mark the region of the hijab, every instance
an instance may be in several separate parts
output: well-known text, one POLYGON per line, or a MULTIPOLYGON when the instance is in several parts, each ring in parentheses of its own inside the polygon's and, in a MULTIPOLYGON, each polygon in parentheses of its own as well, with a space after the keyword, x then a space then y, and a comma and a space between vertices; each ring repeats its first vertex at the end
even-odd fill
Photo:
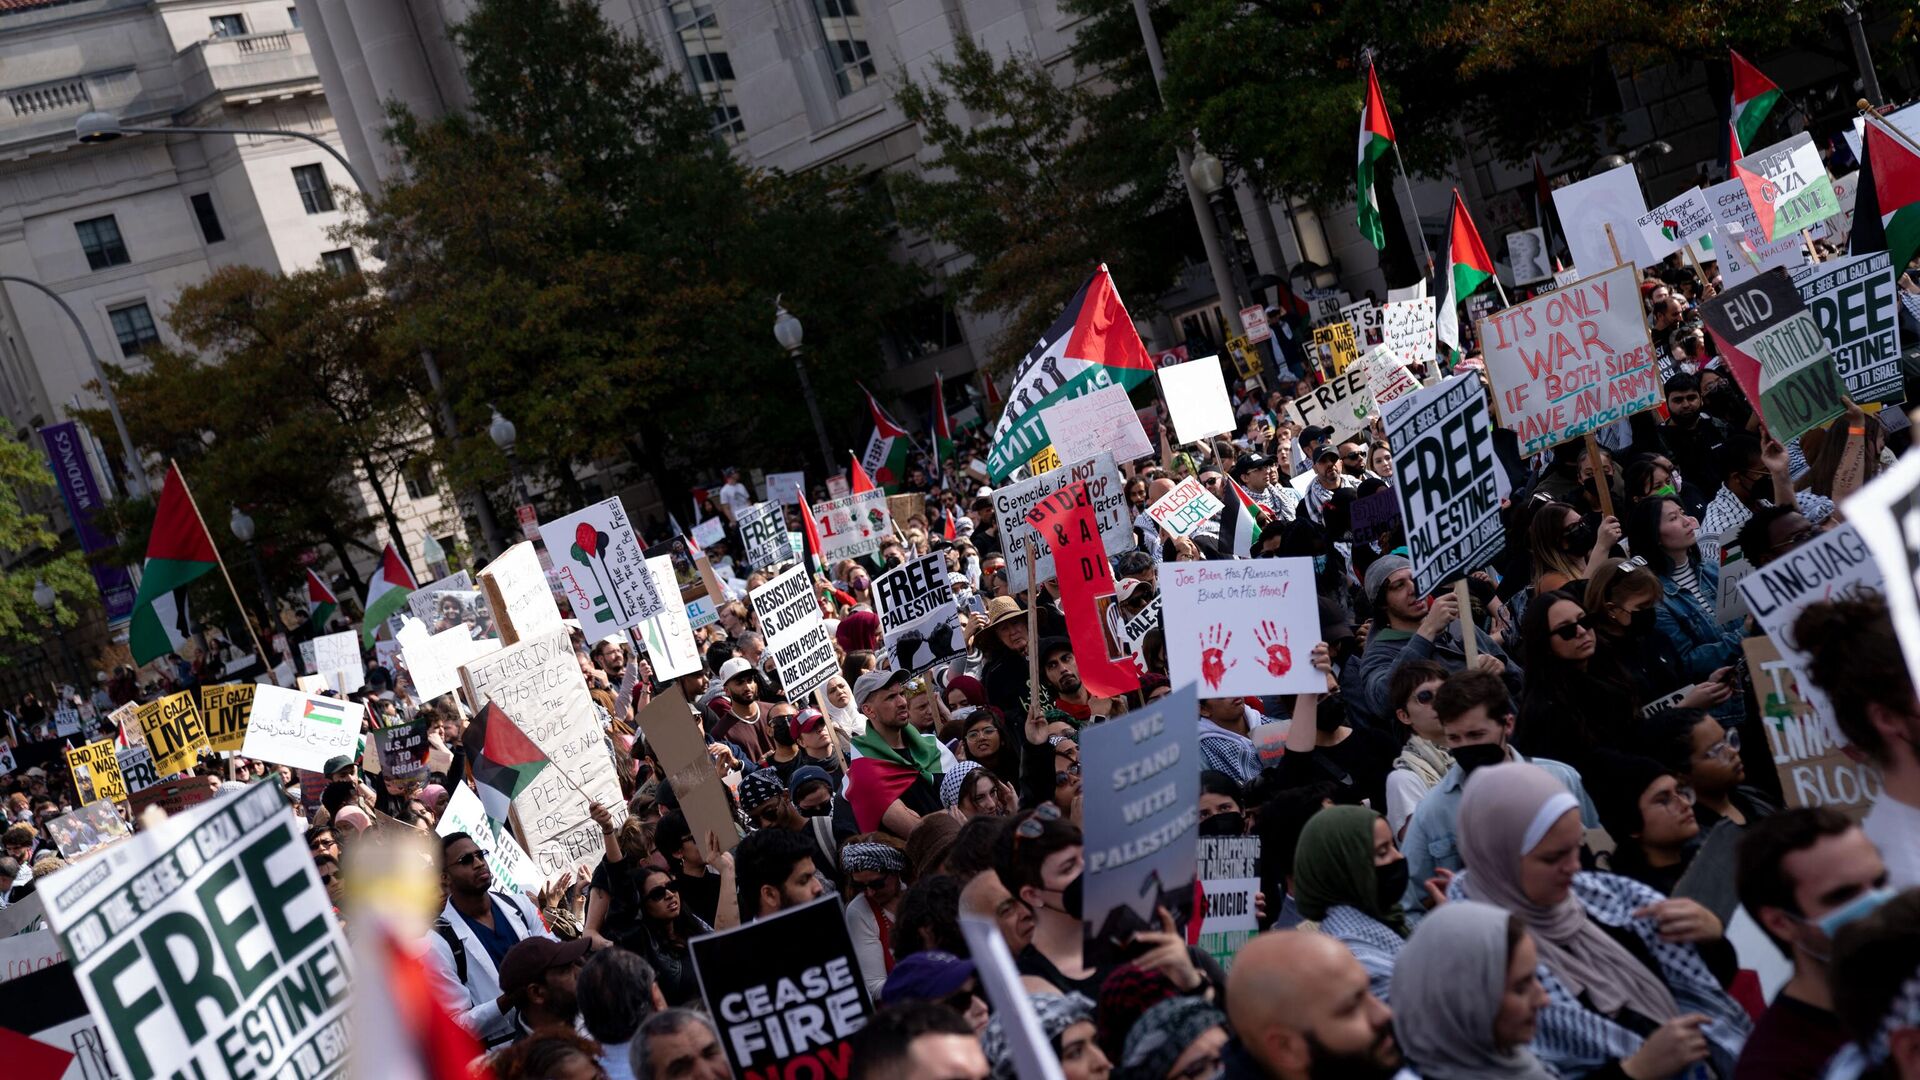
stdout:
POLYGON ((1454 900, 1439 907, 1423 919, 1396 959, 1391 988, 1396 1036, 1410 1063, 1425 1080, 1550 1080, 1553 1076, 1525 1045, 1502 1050, 1493 1044, 1494 1024, 1504 998, 1511 957, 1508 942, 1509 912, 1488 903, 1454 900))
POLYGON ((1572 893, 1550 908, 1537 905, 1527 898, 1521 883, 1521 861, 1565 813, 1578 810, 1578 802, 1553 775, 1533 764, 1509 763, 1476 769, 1469 779, 1458 808, 1456 835, 1467 870, 1457 881, 1463 895, 1485 901, 1520 917, 1535 937, 1543 965, 1577 997, 1585 995, 1593 1008, 1611 1018, 1625 1006, 1658 1023, 1680 1014, 1670 991, 1658 976, 1591 921, 1581 901, 1572 893))
POLYGON ((1402 905, 1382 906, 1374 860, 1374 823, 1383 819, 1378 813, 1364 806, 1335 806, 1314 813, 1301 831, 1294 860, 1292 893, 1303 915, 1321 921, 1332 907, 1350 906, 1390 928, 1403 939, 1408 934, 1402 905))

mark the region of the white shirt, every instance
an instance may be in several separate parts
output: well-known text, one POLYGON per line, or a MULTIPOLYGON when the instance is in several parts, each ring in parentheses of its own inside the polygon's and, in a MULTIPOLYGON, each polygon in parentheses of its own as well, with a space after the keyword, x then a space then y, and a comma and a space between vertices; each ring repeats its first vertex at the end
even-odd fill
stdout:
POLYGON ((1404 830, 1414 811, 1431 789, 1423 779, 1409 769, 1395 768, 1389 772, 1386 783, 1386 818, 1396 842, 1404 836, 1404 830))
POLYGON ((1861 823, 1863 831, 1879 850, 1888 872, 1891 888, 1902 889, 1920 885, 1920 809, 1899 801, 1883 793, 1861 823))
POLYGON ((724 485, 718 493, 718 498, 729 510, 736 521, 743 512, 752 506, 752 498, 743 485, 736 481, 724 485))

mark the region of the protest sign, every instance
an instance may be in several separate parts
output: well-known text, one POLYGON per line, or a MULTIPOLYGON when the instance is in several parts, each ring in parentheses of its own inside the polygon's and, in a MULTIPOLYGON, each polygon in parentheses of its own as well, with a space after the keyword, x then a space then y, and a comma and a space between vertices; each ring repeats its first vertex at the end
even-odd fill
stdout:
POLYGON ((1138 931, 1162 929, 1155 909, 1164 907, 1179 920, 1192 917, 1196 863, 1197 809, 1201 763, 1195 717, 1198 712, 1198 688, 1190 680, 1166 696, 1114 720, 1089 726, 1080 733, 1081 770, 1086 779, 1082 812, 1085 866, 1082 904, 1086 962, 1096 966, 1125 962, 1131 937, 1138 931))
POLYGON ((568 630, 529 639, 465 664, 461 670, 469 701, 477 709, 492 700, 551 761, 513 801, 519 828, 543 875, 597 863, 605 850, 604 838, 587 807, 587 799, 609 808, 616 828, 626 817, 626 804, 585 681, 581 678, 568 630))
POLYGON ((1402 522, 1402 511, 1398 494, 1389 488, 1355 500, 1350 509, 1351 528, 1356 538, 1372 536, 1380 530, 1402 522))
POLYGON ((784 507, 779 503, 768 502, 754 505, 739 515, 737 523, 743 549, 741 557, 746 570, 761 570, 796 557, 789 545, 784 507))
POLYGON ((726 524, 723 518, 715 517, 703 521, 697 522, 692 529, 691 536, 696 545, 704 549, 726 541, 726 524))
MULTIPOLYGON (((72 964, 63 960, 22 973, 4 984, 11 1005, 0 1017, 0 1044, 8 1048, 9 1062, 19 1080, 36 1080, 41 1077, 63 1080, 105 1080, 115 1076, 98 1025, 74 976, 72 964)), ((64 958, 51 931, 41 930, 3 941, 16 950, 52 951, 64 958)))
POLYGON ((1728 529, 1714 538, 1699 537, 1703 557, 1717 557, 1720 565, 1720 573, 1713 610, 1717 624, 1723 626, 1736 622, 1742 622, 1751 614, 1746 601, 1739 588, 1739 583, 1755 569, 1747 559, 1737 539, 1739 529, 1728 529))
POLYGON ((1169 671, 1175 684, 1194 682, 1205 697, 1325 692, 1324 679, 1310 662, 1310 652, 1321 637, 1312 559, 1297 557, 1243 561, 1163 563, 1159 575, 1169 671), (1291 639, 1294 630, 1302 632, 1298 644, 1291 639))
POLYGON ((1793 635, 1793 621, 1815 601, 1876 597, 1885 592, 1880 568, 1856 525, 1849 523, 1818 535, 1787 551, 1765 565, 1752 569, 1739 584, 1747 608, 1799 680, 1799 694, 1826 719, 1835 719, 1830 700, 1810 679, 1811 649, 1793 635))
POLYGON ((515 544, 479 572, 478 584, 485 597, 502 645, 513 645, 523 638, 543 636, 561 628, 563 624, 552 586, 533 542, 523 541, 515 544))
POLYGON ((116 752, 116 763, 124 785, 130 796, 160 782, 160 775, 154 764, 150 751, 144 746, 119 748, 116 752))
POLYGON ((1729 288, 1702 302, 1701 317, 1737 383, 1758 408, 1772 436, 1786 442, 1843 414, 1843 390, 1826 340, 1785 272, 1774 270, 1729 288))
MULTIPOLYGON (((365 706, 352 701, 256 684, 242 750, 244 756, 304 770, 322 772, 327 761, 340 756, 356 757, 365 706)), ((164 763, 160 765, 162 773, 169 772, 164 763)))
POLYGON ((401 650, 401 656, 418 698, 425 702, 459 689, 458 667, 471 657, 465 643, 472 643, 464 626, 456 626, 432 635, 420 620, 408 617, 395 635, 401 650))
POLYGON ((1499 511, 1510 484, 1493 451, 1492 418, 1477 376, 1469 371, 1395 400, 1384 409, 1388 443, 1395 447, 1393 489, 1399 499, 1418 595, 1430 595, 1440 586, 1488 563, 1503 548, 1505 532, 1499 511))
POLYGON ((895 669, 916 672, 966 652, 967 646, 960 624, 958 608, 948 578, 944 552, 935 552, 912 560, 873 579, 872 587, 885 647, 895 669))
POLYGON ((113 856, 40 886, 49 916, 121 1076, 189 1075, 206 1078, 332 1075, 342 1070, 349 1045, 344 1018, 349 983, 346 943, 301 835, 276 784, 245 785, 207 805, 170 818, 117 847, 113 856), (181 970, 182 958, 192 958, 191 975, 181 970))
POLYGON ((454 785, 435 826, 435 833, 442 837, 463 831, 475 839, 494 878, 494 888, 520 892, 531 898, 547 883, 532 859, 511 833, 487 817, 484 806, 471 786, 463 783, 454 785))
POLYGON ((56 707, 52 715, 54 734, 59 737, 70 737, 78 734, 80 729, 80 717, 78 711, 71 706, 62 704, 56 707))
POLYGON ((16 771, 18 767, 10 744, 0 743, 0 776, 10 775, 16 771))
POLYGON ((1782 790, 1789 807, 1831 806, 1859 820, 1883 792, 1881 777, 1870 764, 1855 762, 1843 751, 1848 742, 1829 716, 1824 715, 1804 696, 1812 684, 1799 678, 1769 636, 1745 638, 1743 648, 1772 755, 1782 790))
POLYGON ((1312 426, 1328 426, 1334 429, 1329 445, 1365 429, 1368 415, 1374 411, 1374 401, 1369 391, 1368 372, 1365 364, 1354 364, 1347 367, 1344 373, 1318 385, 1300 387, 1300 395, 1288 408, 1287 418, 1302 428, 1312 426))
POLYGON ((1706 193, 1698 188, 1690 188, 1682 194, 1635 219, 1635 225, 1651 259, 1661 261, 1701 235, 1709 233, 1716 220, 1706 193))
MULTIPOLYGON (((1383 338, 1383 313, 1371 300, 1363 299, 1340 308, 1339 315, 1349 324, 1356 347, 1364 349, 1381 345, 1383 338)), ((1390 300, 1403 298, 1390 296, 1390 300)))
POLYGON ((1205 906, 1198 930, 1198 945, 1226 970, 1230 970, 1234 956, 1259 930, 1256 918, 1256 900, 1260 890, 1259 862, 1261 845, 1258 836, 1201 836, 1198 841, 1197 872, 1205 891, 1205 906))
POLYGON ((313 638, 313 672, 325 678, 331 688, 342 695, 347 694, 364 687, 364 670, 358 634, 350 631, 313 638))
POLYGON ((689 723, 689 706, 679 686, 670 685, 636 716, 636 724, 659 764, 663 779, 671 788, 701 850, 706 849, 706 836, 711 832, 717 836, 724 851, 732 849, 741 838, 729 807, 726 787, 699 727, 689 723))
POLYGON ((84 770, 92 794, 91 798, 83 798, 82 802, 90 802, 94 799, 102 799, 117 803, 126 801, 129 793, 121 773, 115 744, 110 738, 65 751, 69 766, 77 785, 84 770))
POLYGON ((475 590, 472 575, 464 569, 423 585, 407 596, 409 612, 432 630, 444 629, 445 625, 435 625, 439 620, 439 595, 448 592, 471 592, 475 590))
POLYGON ((1081 681, 1093 696, 1113 697, 1139 689, 1139 672, 1129 649, 1106 633, 1107 610, 1116 603, 1116 586, 1084 481, 1077 482, 1044 498, 1028 511, 1027 522, 1051 551, 1055 563, 1062 610, 1081 681))
POLYGON ((251 707, 255 684, 250 683, 208 685, 200 687, 201 703, 201 715, 210 749, 217 752, 236 752, 243 746, 247 720, 251 707))
POLYGON ((429 746, 427 736, 428 719, 423 715, 419 719, 396 725, 378 729, 372 735, 377 748, 383 778, 390 781, 402 781, 425 778, 428 773, 427 756, 429 746))
POLYGON ((1520 229, 1507 234, 1508 263, 1510 270, 1510 283, 1516 287, 1550 281, 1554 272, 1544 229, 1543 228, 1520 229))
POLYGON ((1737 223, 1723 224, 1714 229, 1714 241, 1723 288, 1741 284, 1770 269, 1779 268, 1794 271, 1809 265, 1806 246, 1798 234, 1787 234, 1774 241, 1767 241, 1755 230, 1747 229, 1737 223))
POLYGON ((1060 467, 1061 459, 1057 451, 1050 444, 1031 458, 1026 466, 1026 471, 1029 476, 1051 471, 1060 467))
POLYGON ((1318 364, 1330 375, 1336 375, 1347 370, 1360 356, 1359 344, 1353 327, 1345 322, 1313 326, 1312 341, 1318 364))
POLYGON ((152 752, 156 767, 163 776, 187 771, 198 762, 200 752, 208 747, 203 727, 195 709, 193 691, 184 691, 138 706, 137 715, 144 743, 152 752))
POLYGON ((765 477, 765 489, 769 500, 785 506, 798 506, 804 494, 805 484, 805 472, 782 472, 780 473, 767 473, 765 477))
POLYGON ((1015 1076, 1022 1080, 1064 1080, 1060 1057, 1053 1052, 1004 935, 990 910, 978 911, 963 904, 959 916, 960 931, 966 942, 981 990, 1007 1035, 1015 1076))
POLYGON ((1768 241, 1794 233, 1841 212, 1832 182, 1810 133, 1802 132, 1782 141, 1751 152, 1733 163, 1734 178, 1742 183, 1758 222, 1759 231, 1768 241))
POLYGON ((1187 476, 1171 491, 1147 507, 1147 514, 1168 537, 1188 536, 1223 509, 1224 504, 1193 477, 1187 476))
POLYGON ((1391 351, 1406 365, 1431 365, 1437 356, 1437 330, 1435 300, 1429 297, 1402 301, 1390 301, 1383 305, 1383 347, 1391 351))
POLYGON ((1181 442, 1197 442, 1235 429, 1234 412, 1217 356, 1208 356, 1182 364, 1173 365, 1159 371, 1161 389, 1177 439, 1181 442))
MULTIPOLYGON (((8 983, 34 973, 67 962, 65 957, 53 932, 44 928, 9 936, 0 937, 0 984, 8 983)), ((18 1018, 8 1016, 0 1019, 0 1025, 18 1018)), ((76 985, 72 991, 78 997, 78 989, 76 985)), ((17 1032, 19 1028, 16 1023, 12 1028, 17 1032)), ((14 1004, 26 1004, 23 1000, 14 1004)))
MULTIPOLYGON (((1552 198, 1562 229, 1562 236, 1583 281, 1623 262, 1651 267, 1657 260, 1648 252, 1634 223, 1648 212, 1633 164, 1625 164, 1553 190, 1552 198), (1607 226, 1612 227, 1613 241, 1607 236, 1607 226), (1618 258, 1613 251, 1616 242, 1619 250, 1618 258)), ((1637 291, 1632 300, 1638 304, 1637 291)))
POLYGON ((845 558, 856 558, 877 552, 882 542, 892 536, 891 516, 883 490, 877 489, 830 500, 813 507, 820 534, 821 558, 829 564, 845 558))
POLYGON ((1920 489, 1920 455, 1908 453, 1844 503, 1846 517, 1860 531, 1880 568, 1890 616, 1910 672, 1920 672, 1920 596, 1915 592, 1920 585, 1920 489))
POLYGON ((926 508, 926 497, 923 493, 912 492, 903 494, 888 494, 887 499, 888 510, 891 520, 901 526, 905 526, 913 517, 919 517, 923 522, 927 519, 926 508))
POLYGON ((1382 405, 1424 385, 1391 349, 1382 346, 1371 350, 1364 359, 1368 396, 1375 406, 1382 405))
POLYGON ((47 824, 47 831, 53 837, 62 857, 72 860, 133 834, 115 810, 112 802, 100 799, 87 803, 74 811, 51 819, 47 824))
POLYGON ((1131 546, 1132 514, 1126 504, 1124 486, 1111 454, 1104 453, 995 490, 991 494, 1002 540, 1009 589, 1017 593, 1028 589, 1030 579, 1041 584, 1054 579, 1055 571, 1051 548, 1043 543, 1026 519, 1028 511, 1045 497, 1078 481, 1085 481, 1102 541, 1110 550, 1119 551, 1131 546), (1039 563, 1030 576, 1025 540, 1034 539, 1039 563))
POLYGON ((540 526, 541 535, 589 647, 612 634, 659 614, 665 606, 647 569, 638 537, 617 495, 540 526))
MULTIPOLYGON (((1161 626, 1161 599, 1157 593, 1147 605, 1134 615, 1119 619, 1118 639, 1128 655, 1144 660, 1143 652, 1146 635, 1161 626)), ((1118 611, 1117 607, 1109 611, 1118 611)))
POLYGON ((707 1011, 738 1080, 845 1076, 851 1060, 851 1039, 873 1013, 838 895, 831 895, 768 915, 733 929, 694 938, 689 945, 707 1011))
POLYGON ((1253 304, 1241 309, 1241 321, 1246 333, 1246 339, 1255 343, 1266 341, 1272 335, 1266 316, 1266 308, 1260 304, 1253 304))
POLYGON ((758 614, 766 640, 765 649, 772 655, 788 700, 800 701, 838 672, 833 636, 826 629, 809 570, 797 564, 749 594, 754 611, 758 614))
POLYGON ((1479 330, 1487 373, 1497 394, 1501 423, 1519 435, 1521 456, 1531 455, 1659 405, 1662 393, 1633 266, 1621 266, 1584 277, 1570 286, 1495 313, 1482 321, 1479 330))
POLYGON ((1890 257, 1885 251, 1808 265, 1791 273, 1792 280, 1834 357, 1836 368, 1848 394, 1855 402, 1902 402, 1904 395, 1901 365, 1898 288, 1890 257))
MULTIPOLYGON (((129 800, 130 810, 137 821, 149 807, 157 807, 169 814, 175 814, 212 799, 222 783, 214 776, 189 776, 166 781, 132 792, 129 800)), ((319 787, 325 788, 325 777, 321 775, 319 787)), ((317 792, 313 805, 319 806, 317 792)))
POLYGON ((1116 461, 1124 462, 1152 456, 1154 449, 1124 387, 1116 384, 1099 388, 1079 397, 1065 400, 1048 408, 1044 415, 1046 426, 1053 439, 1053 447, 1063 460, 1081 460, 1104 451, 1112 453, 1116 461))
POLYGON ((660 555, 647 558, 648 567, 663 598, 664 609, 661 614, 639 624, 636 643, 645 649, 656 678, 665 682, 699 669, 702 660, 685 608, 677 595, 672 556, 660 555))

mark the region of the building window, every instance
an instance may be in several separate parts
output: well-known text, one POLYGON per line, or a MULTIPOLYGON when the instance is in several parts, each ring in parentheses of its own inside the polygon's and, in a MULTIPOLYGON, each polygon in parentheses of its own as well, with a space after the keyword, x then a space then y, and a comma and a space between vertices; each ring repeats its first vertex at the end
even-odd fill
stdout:
POLYGON ((745 126, 739 111, 734 87, 735 77, 725 39, 719 28, 711 5, 695 0, 673 0, 671 10, 675 31, 697 93, 709 105, 712 131, 725 143, 737 143, 745 135, 745 126))
POLYGON ((144 301, 108 311, 123 357, 139 356, 149 346, 159 344, 160 339, 148 305, 144 301))
POLYGON ((245 22, 242 15, 238 14, 213 15, 210 19, 212 30, 212 36, 216 38, 241 36, 246 34, 245 22))
POLYGON ((334 211, 336 207, 326 177, 323 164, 313 164, 294 167, 292 172, 306 213, 310 215, 334 211))
POLYGON ((915 361, 963 343, 964 339, 958 319, 944 296, 923 297, 913 304, 892 313, 883 320, 883 324, 903 362, 915 361))
POLYGON ((845 96, 875 80, 877 72, 865 35, 864 20, 857 8, 857 0, 813 0, 825 40, 831 66, 840 95, 845 96))
POLYGON ((302 27, 299 11, 296 7, 289 6, 287 9, 290 25, 294 29, 301 29, 302 27))
POLYGON ((416 456, 407 460, 402 471, 406 491, 410 499, 419 500, 435 495, 435 486, 430 459, 425 456, 416 456))
POLYGON ((356 255, 350 247, 322 252, 321 258, 324 267, 337 275, 346 276, 359 273, 356 255))
POLYGON ((209 192, 191 195, 190 201, 205 241, 210 244, 224 241, 225 235, 209 192))
POLYGON ((77 222, 75 227, 91 270, 97 270, 129 263, 130 258, 113 215, 77 222))

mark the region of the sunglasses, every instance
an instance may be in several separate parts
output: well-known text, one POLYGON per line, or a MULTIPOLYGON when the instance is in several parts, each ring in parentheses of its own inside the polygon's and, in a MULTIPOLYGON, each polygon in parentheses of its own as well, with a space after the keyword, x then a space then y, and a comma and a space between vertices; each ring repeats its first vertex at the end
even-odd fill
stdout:
POLYGON ((466 867, 485 860, 487 852, 475 850, 453 860, 453 865, 457 866, 466 867))
POLYGON ((671 883, 664 883, 649 890, 644 897, 647 902, 656 903, 664 901, 668 896, 677 894, 677 886, 671 883))
POLYGON ((1412 699, 1416 703, 1423 705, 1431 704, 1437 695, 1437 690, 1424 688, 1415 692, 1412 699))
POLYGON ((1552 628, 1548 632, 1564 641, 1573 641, 1578 637, 1582 630, 1591 630, 1593 625, 1592 615, 1583 615, 1577 619, 1561 626, 1552 628))
POLYGON ((1342 461, 1358 461, 1362 460, 1364 455, 1359 452, 1354 452, 1340 455, 1342 461))
POLYGON ((852 882, 856 888, 866 892, 878 891, 887 885, 891 875, 883 875, 879 877, 862 881, 857 879, 852 882))
POLYGON ((328 874, 322 874, 320 878, 324 884, 333 884, 339 880, 339 874, 336 872, 328 874))
MULTIPOLYGON (((1061 813, 1057 806, 1051 803, 1043 802, 1024 814, 1015 827, 1014 846, 1016 851, 1023 840, 1037 840, 1045 830, 1045 823, 1059 820, 1061 813)), ((1060 782, 1056 777, 1056 785, 1060 782)))

